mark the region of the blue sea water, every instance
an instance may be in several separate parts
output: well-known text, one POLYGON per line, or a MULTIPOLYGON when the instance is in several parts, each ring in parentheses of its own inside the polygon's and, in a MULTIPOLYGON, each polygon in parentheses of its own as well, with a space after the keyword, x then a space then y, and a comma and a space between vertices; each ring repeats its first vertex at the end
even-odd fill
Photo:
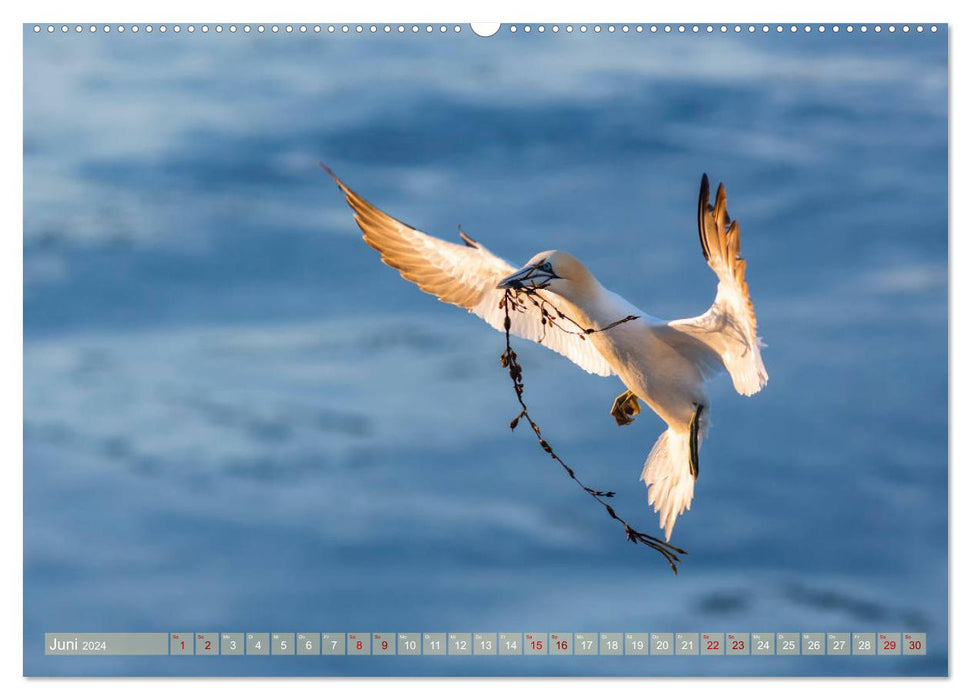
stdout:
MULTIPOLYGON (((707 35, 538 33, 478 37, 461 34, 98 34, 24 34, 24 672, 28 675, 524 675, 943 675, 948 664, 947 491, 947 33, 707 35), (319 158, 380 207, 434 235, 455 239, 457 226, 515 263, 553 246, 574 252, 608 286, 658 317, 700 314, 713 298, 715 282, 698 249, 693 212, 700 174, 726 183, 730 212, 738 220, 771 383, 753 399, 737 396, 725 376, 712 384, 713 418, 692 509, 678 520, 673 541, 689 551, 676 578, 654 552, 626 543, 621 530, 544 456, 528 433, 508 431, 517 403, 498 362, 503 338, 474 317, 435 301, 399 278, 364 244, 338 191, 316 165, 319 158), (44 631, 500 631, 927 632, 926 657, 436 657, 54 658, 42 654, 44 631)), ((657 531, 638 475, 663 423, 646 413, 622 430, 607 413, 620 382, 585 375, 560 356, 520 342, 528 404, 556 449, 594 486, 617 490, 615 508, 642 530, 657 531)))

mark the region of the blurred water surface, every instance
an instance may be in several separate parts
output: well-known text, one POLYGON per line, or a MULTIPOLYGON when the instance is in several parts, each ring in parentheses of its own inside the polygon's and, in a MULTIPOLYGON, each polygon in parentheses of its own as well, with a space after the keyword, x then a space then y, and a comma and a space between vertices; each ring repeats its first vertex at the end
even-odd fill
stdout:
MULTIPOLYGON (((24 35, 24 348, 25 674, 944 674, 947 668, 947 34, 791 35, 506 34, 488 39, 456 35, 24 35), (715 280, 698 251, 693 213, 700 174, 726 182, 732 216, 739 219, 771 382, 752 400, 736 396, 724 376, 712 387, 714 418, 692 511, 678 520, 673 540, 691 552, 676 578, 652 552, 626 544, 621 531, 546 459, 528 435, 507 430, 516 402, 497 360, 503 339, 475 318, 428 298, 382 265, 365 245, 318 158, 385 210, 435 235, 453 238, 458 226, 516 263, 553 246, 574 252, 609 287, 661 318, 695 315, 711 303, 715 280), (503 631, 927 631, 926 658, 216 658, 45 658, 40 651, 44 631, 503 631)), ((618 490, 616 508, 644 530, 657 527, 637 477, 662 424, 651 414, 620 431, 607 413, 620 383, 584 375, 558 355, 519 342, 530 406, 558 450, 594 485, 618 490)))

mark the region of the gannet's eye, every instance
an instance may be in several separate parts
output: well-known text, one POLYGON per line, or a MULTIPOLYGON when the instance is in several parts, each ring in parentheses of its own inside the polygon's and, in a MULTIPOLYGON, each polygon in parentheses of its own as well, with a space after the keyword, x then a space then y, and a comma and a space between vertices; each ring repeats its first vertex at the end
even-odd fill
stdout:
POLYGON ((553 268, 551 263, 549 262, 545 262, 541 267, 540 269, 546 272, 552 272, 553 268))

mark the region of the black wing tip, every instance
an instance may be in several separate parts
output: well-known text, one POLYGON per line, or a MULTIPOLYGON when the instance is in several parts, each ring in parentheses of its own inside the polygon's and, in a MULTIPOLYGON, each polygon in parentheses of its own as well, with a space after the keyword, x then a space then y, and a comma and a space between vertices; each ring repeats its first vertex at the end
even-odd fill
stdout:
POLYGON ((699 191, 699 216, 703 215, 710 203, 710 183, 707 173, 703 173, 702 176, 699 191))
POLYGON ((459 235, 464 244, 468 247, 473 248, 478 248, 478 242, 474 239, 469 236, 465 233, 460 224, 458 228, 459 235))
POLYGON ((325 172, 336 180, 338 179, 336 175, 330 167, 326 165, 323 161, 318 160, 318 166, 325 172))
POLYGON ((338 186, 342 189, 344 188, 343 184, 339 177, 335 174, 333 170, 322 161, 318 160, 318 166, 333 179, 338 186))
POLYGON ((348 197, 352 195, 351 191, 349 189, 330 167, 323 162, 318 160, 318 166, 333 179, 340 190, 348 197))
POLYGON ((707 173, 703 173, 700 186, 698 205, 698 233, 703 255, 706 261, 710 260, 710 253, 707 242, 705 230, 705 219, 710 208, 710 185, 707 173))
POLYGON ((318 160, 318 166, 333 179, 339 188, 346 193, 347 189, 342 181, 336 174, 333 170, 322 161, 318 160))

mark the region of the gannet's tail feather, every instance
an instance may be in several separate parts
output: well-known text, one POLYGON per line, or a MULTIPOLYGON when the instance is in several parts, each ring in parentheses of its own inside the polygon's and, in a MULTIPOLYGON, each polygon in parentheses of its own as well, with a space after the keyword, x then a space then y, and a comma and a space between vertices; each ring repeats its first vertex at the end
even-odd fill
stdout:
MULTIPOLYGON (((665 538, 669 541, 677 517, 689 509, 693 496, 695 479, 690 472, 690 433, 687 428, 682 432, 669 427, 657 440, 646 461, 640 478, 648 487, 648 503, 654 506, 654 511, 659 514, 659 524, 665 533, 665 538)), ((698 441, 700 446, 701 434, 699 433, 698 441)))
POLYGON ((706 313, 698 317, 673 321, 668 325, 699 340, 718 355, 731 376, 736 390, 746 396, 756 393, 766 385, 768 376, 761 357, 760 349, 765 346, 757 334, 756 318, 745 275, 747 262, 740 256, 740 236, 738 222, 731 219, 727 211, 727 199, 724 186, 720 183, 716 193, 714 208, 710 203, 710 193, 707 175, 702 176, 698 207, 698 229, 703 255, 719 279, 716 297, 712 305, 706 313))

